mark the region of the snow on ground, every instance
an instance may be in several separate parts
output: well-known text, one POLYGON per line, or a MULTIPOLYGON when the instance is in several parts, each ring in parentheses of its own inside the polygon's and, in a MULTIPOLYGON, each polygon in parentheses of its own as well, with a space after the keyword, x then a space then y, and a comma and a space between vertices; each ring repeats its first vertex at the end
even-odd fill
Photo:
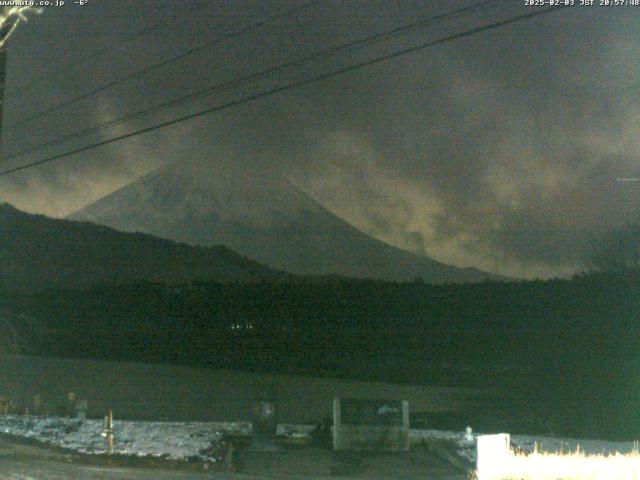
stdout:
POLYGON ((472 462, 476 462, 476 453, 475 440, 469 440, 465 432, 444 431, 436 430, 420 430, 412 429, 410 432, 410 444, 419 444, 431 440, 447 441, 455 444, 457 450, 456 451, 458 455, 472 462))
MULTIPOLYGON (((163 457, 176 460, 181 460, 190 458, 211 461, 216 461, 211 448, 227 433, 249 435, 252 430, 251 422, 164 422, 122 421, 114 420, 114 453, 123 455, 163 457)), ((0 416, 0 432, 33 439, 49 444, 88 454, 106 454, 106 440, 103 435, 104 427, 104 420, 81 420, 59 417, 0 416)), ((307 437, 314 425, 278 425, 278 434, 294 438, 307 437)))
MULTIPOLYGON (((600 454, 629 453, 634 451, 634 442, 615 442, 599 440, 573 439, 538 436, 518 435, 510 435, 511 447, 526 453, 532 453, 536 447, 539 452, 556 453, 562 453, 576 452, 579 446, 579 451, 588 454, 600 454)), ((430 430, 411 430, 411 443, 419 443, 429 440, 445 440, 456 444, 458 455, 475 463, 476 459, 476 442, 468 440, 465 432, 461 432, 430 430)))
MULTIPOLYGON (((174 459, 198 458, 211 461, 215 460, 207 452, 210 446, 215 443, 227 432, 243 433, 248 434, 251 430, 251 426, 248 422, 230 423, 180 422, 140 422, 115 420, 113 424, 114 432, 114 453, 126 455, 163 457, 174 459)), ((104 420, 88 420, 82 421, 74 419, 53 417, 36 417, 8 416, 0 418, 0 432, 33 439, 46 443, 84 453, 95 454, 106 454, 106 440, 103 435, 104 420)))
MULTIPOLYGON (((114 453, 126 455, 162 457, 178 460, 193 458, 215 462, 210 449, 227 433, 250 435, 252 428, 250 422, 162 422, 122 421, 114 420, 114 453)), ((33 439, 53 445, 88 454, 106 454, 106 441, 103 435, 104 420, 80 420, 57 417, 0 416, 0 432, 33 439)), ((580 452, 597 454, 628 453, 634 450, 634 442, 613 442, 593 440, 581 440, 535 436, 515 435, 511 437, 511 447, 524 452, 533 452, 536 445, 540 452, 575 452, 579 445, 580 452)), ((418 444, 431 440, 443 440, 456 444, 457 454, 471 462, 476 462, 476 443, 474 437, 462 432, 412 429, 410 433, 411 444, 418 444)), ((314 427, 310 425, 278 425, 278 434, 296 438, 305 438, 314 427)))

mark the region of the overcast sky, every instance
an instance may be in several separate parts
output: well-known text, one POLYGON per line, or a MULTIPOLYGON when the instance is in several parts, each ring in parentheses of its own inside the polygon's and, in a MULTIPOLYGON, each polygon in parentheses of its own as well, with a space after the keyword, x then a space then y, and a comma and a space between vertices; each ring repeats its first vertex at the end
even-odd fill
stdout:
MULTIPOLYGON (((201 149, 238 152, 238 159, 254 159, 260 167, 280 172, 334 212, 367 233, 392 244, 452 264, 517 276, 540 277, 569 273, 582 268, 594 238, 608 230, 639 219, 640 215, 640 7, 581 7, 577 6, 404 56, 329 80, 299 88, 0 179, 0 199, 31 212, 62 217, 123 185, 160 164, 188 156, 201 149)), ((11 128, 16 122, 144 67, 303 3, 291 1, 92 0, 85 6, 50 7, 18 28, 10 44, 2 152, 6 155, 199 89, 323 49, 476 2, 427 0, 318 0, 289 18, 233 38, 67 108, 11 128)), ((296 79, 532 10, 513 0, 452 21, 436 23, 389 42, 279 76, 275 79, 169 110, 55 148, 1 163, 5 168, 41 158, 296 79)))

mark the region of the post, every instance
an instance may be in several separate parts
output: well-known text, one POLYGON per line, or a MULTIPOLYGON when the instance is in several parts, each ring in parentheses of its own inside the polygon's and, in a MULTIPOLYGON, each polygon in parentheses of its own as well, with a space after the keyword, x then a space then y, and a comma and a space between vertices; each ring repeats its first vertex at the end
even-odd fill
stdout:
POLYGON ((6 46, 2 46, 4 47, 0 47, 0 141, 1 143, 2 124, 4 95, 5 85, 6 71, 7 55, 8 51, 6 46))
POLYGON ((225 456, 224 463, 225 471, 229 472, 233 471, 233 459, 234 447, 233 442, 229 439, 227 442, 227 446, 225 452, 225 456))
POLYGON ((342 442, 343 436, 342 427, 341 408, 341 403, 340 398, 333 398, 333 418, 332 441, 332 446, 334 450, 341 450, 343 441, 342 442))
POLYGON ((88 405, 88 401, 85 399, 84 399, 77 401, 75 406, 76 410, 76 418, 81 421, 86 421, 87 415, 88 405))
POLYGON ((113 453, 113 416, 112 409, 109 409, 107 414, 105 418, 105 429, 104 433, 106 437, 107 445, 107 455, 111 456, 113 453))

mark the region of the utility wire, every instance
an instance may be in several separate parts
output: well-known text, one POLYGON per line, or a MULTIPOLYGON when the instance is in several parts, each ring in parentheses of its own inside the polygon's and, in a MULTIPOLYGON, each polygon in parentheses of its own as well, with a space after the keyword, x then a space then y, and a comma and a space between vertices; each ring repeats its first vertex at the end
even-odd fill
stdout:
POLYGON ((132 120, 146 116, 157 111, 178 105, 251 82, 259 80, 293 67, 299 67, 305 64, 331 57, 343 52, 376 44, 407 33, 418 28, 426 26, 435 22, 458 17, 480 10, 494 7, 509 0, 486 0, 467 7, 463 7, 446 13, 440 14, 380 33, 351 41, 304 57, 235 79, 207 87, 197 92, 158 104, 148 108, 69 134, 11 154, 0 160, 9 160, 26 155, 32 154, 52 146, 62 144, 74 138, 80 137, 132 120))
MULTIPOLYGON (((68 73, 69 70, 107 54, 112 53, 114 49, 118 49, 164 26, 169 22, 169 18, 162 18, 157 22, 143 29, 124 40, 112 43, 106 47, 96 50, 85 57, 74 62, 67 63, 45 73, 18 87, 4 97, 4 102, 15 97, 20 93, 26 92, 30 90, 40 82, 51 77, 64 73, 68 73)), ((192 13, 199 10, 206 6, 207 2, 203 2, 190 12, 192 13)), ((176 14, 170 17, 172 21, 178 18, 182 15, 176 14)))
POLYGON ((97 95, 118 85, 134 79, 167 65, 178 61, 188 56, 230 39, 244 34, 257 29, 269 23, 292 15, 315 4, 316 0, 309 0, 302 4, 275 15, 270 16, 252 24, 226 34, 216 38, 211 42, 191 48, 169 58, 155 63, 123 77, 105 84, 92 90, 66 101, 61 102, 50 107, 36 114, 32 115, 6 127, 2 130, 6 132, 45 116, 83 100, 97 95))
POLYGON ((501 28, 522 21, 546 14, 555 12, 568 7, 558 6, 512 17, 417 45, 361 62, 313 77, 289 83, 230 102, 205 109, 198 112, 174 119, 95 143, 49 157, 24 165, 0 171, 0 177, 5 176, 21 171, 65 158, 75 154, 80 153, 123 140, 171 126, 216 112, 277 94, 284 91, 333 78, 340 75, 438 45, 484 32, 501 28))

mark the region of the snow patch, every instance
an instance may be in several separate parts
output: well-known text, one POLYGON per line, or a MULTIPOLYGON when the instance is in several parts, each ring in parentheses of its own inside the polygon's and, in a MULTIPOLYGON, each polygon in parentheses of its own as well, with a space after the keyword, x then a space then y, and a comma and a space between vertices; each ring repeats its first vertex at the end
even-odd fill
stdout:
MULTIPOLYGON (((634 451, 634 442, 616 442, 600 440, 576 439, 523 435, 510 435, 511 448, 524 453, 531 453, 537 448, 538 452, 555 453, 565 453, 574 452, 578 449, 585 454, 599 454, 608 455, 617 453, 626 454, 634 451)), ((411 430, 410 439, 413 444, 418 444, 430 440, 442 440, 452 442, 456 447, 458 455, 474 463, 477 461, 476 440, 470 441, 466 438, 466 433, 462 432, 431 430, 411 430)))
MULTIPOLYGON (((118 454, 145 457, 161 457, 176 460, 183 460, 191 458, 209 461, 217 460, 205 453, 227 433, 250 434, 252 424, 245 422, 164 422, 119 421, 114 421, 114 453, 118 454)), ((48 444, 87 454, 106 454, 106 441, 103 435, 104 425, 103 420, 91 420, 81 421, 74 419, 51 417, 32 417, 8 416, 0 419, 0 432, 27 438, 32 438, 48 444)))

